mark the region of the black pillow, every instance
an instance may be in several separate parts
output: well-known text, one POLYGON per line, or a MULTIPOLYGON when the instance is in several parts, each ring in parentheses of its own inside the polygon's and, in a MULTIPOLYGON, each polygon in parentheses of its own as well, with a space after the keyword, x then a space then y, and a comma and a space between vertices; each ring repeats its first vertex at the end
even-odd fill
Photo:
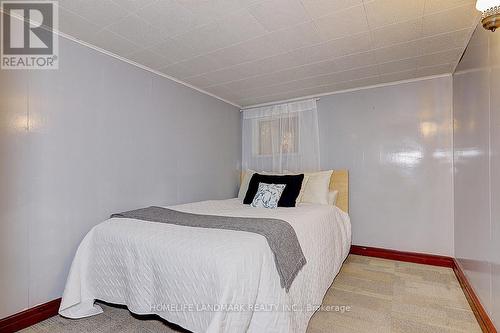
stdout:
POLYGON ((246 204, 251 204, 258 190, 259 183, 278 184, 284 184, 286 185, 280 198, 278 202, 278 207, 295 207, 297 198, 300 192, 302 184, 304 178, 304 174, 294 175, 264 175, 255 173, 250 180, 248 189, 245 196, 243 203, 246 204))

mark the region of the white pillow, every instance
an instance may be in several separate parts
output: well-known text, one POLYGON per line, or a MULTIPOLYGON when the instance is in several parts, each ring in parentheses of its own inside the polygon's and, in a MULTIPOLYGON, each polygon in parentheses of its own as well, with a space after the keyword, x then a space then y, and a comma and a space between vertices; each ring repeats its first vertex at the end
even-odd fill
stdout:
POLYGON ((253 170, 247 169, 249 170, 246 170, 240 185, 238 196, 239 199, 242 200, 245 198, 249 185, 249 183, 252 177, 256 172, 253 170))
POLYGON ((328 195, 328 204, 331 205, 336 206, 336 203, 338 195, 338 191, 336 190, 332 191, 330 191, 328 195))
POLYGON ((327 170, 329 171, 324 171, 312 173, 306 173, 308 179, 305 185, 305 189, 300 202, 309 203, 325 204, 325 205, 329 204, 329 188, 330 180, 333 170, 327 170))
POLYGON ((296 200, 296 202, 297 204, 301 202, 302 202, 302 198, 304 194, 307 184, 307 183, 309 179, 309 175, 304 174, 304 176, 301 187, 299 194, 296 200))
POLYGON ((265 208, 269 208, 273 209, 277 208, 279 200, 282 194, 282 193, 286 186, 285 184, 269 184, 260 182, 258 186, 257 192, 251 204, 251 207, 265 208))

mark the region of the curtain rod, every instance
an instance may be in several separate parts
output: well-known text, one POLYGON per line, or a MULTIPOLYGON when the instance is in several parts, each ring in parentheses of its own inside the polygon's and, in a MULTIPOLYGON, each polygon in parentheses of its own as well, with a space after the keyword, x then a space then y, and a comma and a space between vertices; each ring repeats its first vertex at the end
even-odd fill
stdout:
POLYGON ((310 99, 315 99, 313 100, 318 101, 321 99, 319 98, 295 98, 297 99, 282 100, 282 101, 263 103, 241 108, 241 110, 239 111, 247 110, 260 107, 271 106, 275 105, 288 103, 302 101, 310 99))

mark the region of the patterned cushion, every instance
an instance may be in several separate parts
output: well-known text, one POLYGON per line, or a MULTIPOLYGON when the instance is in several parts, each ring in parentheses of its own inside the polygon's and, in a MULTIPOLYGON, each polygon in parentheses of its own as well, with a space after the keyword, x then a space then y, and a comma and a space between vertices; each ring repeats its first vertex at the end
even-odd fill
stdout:
POLYGON ((251 204, 252 207, 269 208, 275 209, 278 205, 278 202, 287 184, 269 184, 260 182, 258 186, 257 192, 251 204))

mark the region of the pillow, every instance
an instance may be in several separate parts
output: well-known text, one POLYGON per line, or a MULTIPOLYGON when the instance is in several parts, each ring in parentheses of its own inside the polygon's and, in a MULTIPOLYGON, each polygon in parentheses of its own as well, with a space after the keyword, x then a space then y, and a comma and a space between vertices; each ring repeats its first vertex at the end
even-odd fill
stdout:
MULTIPOLYGON (((304 178, 302 184, 299 194, 296 200, 297 203, 301 202, 302 197, 305 190, 306 185, 309 178, 310 177, 306 174, 304 174, 304 178)), ((284 169, 283 173, 275 173, 263 171, 262 174, 267 175, 297 175, 300 173, 289 172, 291 171, 285 170, 284 169)))
POLYGON ((285 184, 269 184, 260 182, 262 183, 259 183, 257 192, 251 204, 252 207, 266 208, 270 208, 272 209, 277 208, 279 200, 286 186, 285 184))
POLYGON ((301 202, 323 204, 328 205, 328 197, 330 181, 333 170, 329 170, 313 173, 307 173, 308 179, 305 188, 304 192, 301 198, 301 202))
POLYGON ((302 202, 302 200, 305 190, 306 187, 309 179, 309 175, 304 174, 304 179, 303 179, 301 188, 298 196, 296 201, 298 202, 302 202))
POLYGON ((238 196, 239 199, 242 200, 245 198, 246 192, 247 192, 249 183, 251 178, 255 172, 256 171, 252 170, 248 169, 249 170, 246 170, 240 185, 238 196))
POLYGON ((328 204, 331 205, 336 206, 336 203, 338 195, 338 191, 336 190, 332 191, 330 191, 328 195, 328 204))
POLYGON ((300 191, 304 176, 303 174, 295 175, 265 175, 254 173, 250 181, 248 189, 243 202, 245 204, 251 204, 257 192, 259 183, 276 184, 285 184, 286 186, 278 202, 278 207, 295 207, 297 198, 300 192, 300 191))

